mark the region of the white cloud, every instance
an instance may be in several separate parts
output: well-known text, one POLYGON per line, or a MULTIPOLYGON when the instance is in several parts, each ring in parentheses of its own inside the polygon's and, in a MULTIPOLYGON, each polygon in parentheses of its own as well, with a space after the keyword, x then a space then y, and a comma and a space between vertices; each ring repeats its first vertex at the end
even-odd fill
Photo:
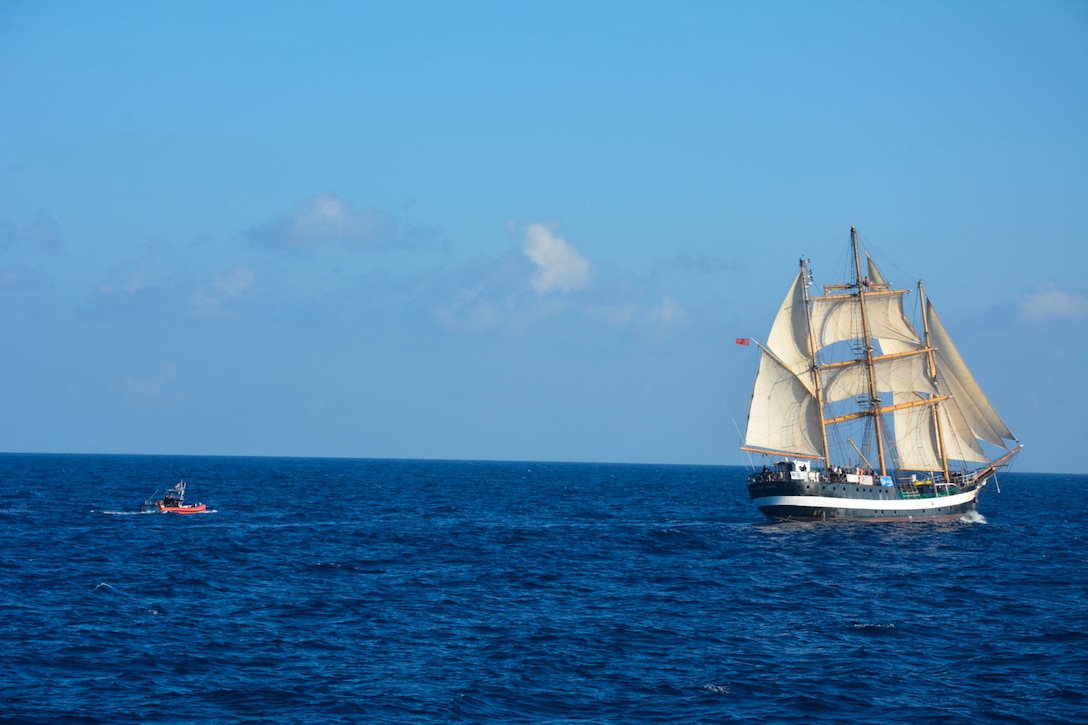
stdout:
POLYGON ((360 208, 332 194, 325 194, 311 199, 295 209, 273 220, 247 230, 246 235, 258 242, 274 248, 293 249, 305 249, 328 243, 337 243, 356 248, 410 248, 434 241, 438 236, 434 230, 424 227, 411 227, 404 229, 396 217, 388 211, 366 207, 360 208))
POLYGON ((450 300, 433 306, 432 313, 434 319, 444 328, 452 331, 479 335, 493 333, 521 335, 543 320, 565 313, 570 305, 562 299, 536 296, 526 292, 481 285, 473 288, 462 288, 453 293, 450 300))
POLYGON ((247 267, 237 267, 227 272, 214 276, 206 286, 199 287, 190 298, 191 307, 193 314, 199 317, 216 317, 222 314, 222 305, 227 299, 241 297, 252 287, 256 279, 255 273, 247 267))
POLYGON ((595 304, 585 306, 584 313, 587 318, 615 328, 627 328, 647 339, 661 341, 674 331, 681 327, 688 317, 687 308, 679 301, 667 294, 663 294, 656 302, 630 300, 608 304, 595 304))
POLYGON ((688 312, 685 306, 679 301, 667 294, 662 294, 656 302, 644 308, 636 319, 632 321, 631 329, 642 338, 653 343, 663 343, 676 332, 682 328, 688 317, 688 312))
POLYGON ((237 267, 224 274, 214 277, 211 286, 226 297, 237 297, 241 295, 252 286, 255 280, 255 273, 247 267, 237 267))
POLYGON ((547 320, 564 320, 564 324, 605 326, 622 335, 658 344, 670 338, 688 322, 689 311, 678 299, 637 279, 608 277, 593 280, 592 291, 576 296, 561 293, 589 289, 591 281, 591 266, 575 249, 541 224, 528 225, 521 250, 501 258, 478 260, 470 266, 445 272, 432 278, 427 286, 437 292, 429 310, 432 319, 448 331, 478 335, 519 335, 528 332, 547 320))
POLYGON ((1088 297, 1082 294, 1065 292, 1059 289, 1051 282, 1042 287, 1021 297, 1019 304, 1019 311, 1023 318, 1032 321, 1042 321, 1066 318, 1079 319, 1088 318, 1088 297))
POLYGON ((567 292, 589 288, 589 262, 563 239, 541 224, 530 224, 527 230, 523 251, 526 255, 537 267, 531 278, 531 283, 534 290, 541 294, 553 291, 567 292))
POLYGON ((106 295, 121 293, 133 294, 148 286, 148 279, 150 272, 150 263, 146 258, 134 261, 127 261, 119 263, 111 270, 106 281, 99 284, 99 291, 106 295))

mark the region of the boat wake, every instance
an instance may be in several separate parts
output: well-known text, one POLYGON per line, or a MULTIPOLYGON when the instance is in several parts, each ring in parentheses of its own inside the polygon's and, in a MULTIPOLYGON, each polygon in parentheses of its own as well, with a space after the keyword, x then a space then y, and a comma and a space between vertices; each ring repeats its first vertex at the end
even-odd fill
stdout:
POLYGON ((959 519, 960 522, 972 524, 987 524, 988 522, 984 516, 976 510, 967 513, 959 519))
POLYGON ((893 623, 884 624, 872 623, 853 623, 853 629, 873 633, 889 633, 896 630, 896 625, 893 623))
MULTIPOLYGON (((131 511, 109 510, 102 510, 98 513, 111 516, 133 516, 156 515, 162 514, 160 511, 131 511)), ((209 514, 218 513, 218 510, 209 508, 199 513, 203 514, 209 514)))

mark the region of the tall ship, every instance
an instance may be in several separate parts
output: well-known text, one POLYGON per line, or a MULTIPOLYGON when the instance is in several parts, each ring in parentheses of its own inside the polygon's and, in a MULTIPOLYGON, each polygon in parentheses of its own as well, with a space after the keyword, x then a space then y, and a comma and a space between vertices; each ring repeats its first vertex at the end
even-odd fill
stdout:
POLYGON ((868 254, 860 250, 856 228, 851 227, 851 256, 843 266, 846 282, 824 286, 820 295, 809 294, 813 279, 809 261, 801 258, 800 269, 776 316, 765 344, 756 342, 762 354, 752 393, 743 450, 762 455, 766 463, 748 476, 748 491, 755 506, 771 520, 834 520, 909 521, 959 518, 974 511, 983 488, 1022 448, 977 383, 918 282, 919 327, 912 324, 903 306, 908 290, 891 288, 868 254))

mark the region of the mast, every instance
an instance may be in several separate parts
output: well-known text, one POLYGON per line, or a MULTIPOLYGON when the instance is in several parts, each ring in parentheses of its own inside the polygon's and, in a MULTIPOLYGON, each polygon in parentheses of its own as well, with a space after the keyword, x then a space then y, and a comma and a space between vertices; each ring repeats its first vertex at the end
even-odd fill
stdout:
MULTIPOLYGON (((934 350, 930 342, 929 320, 926 308, 926 300, 922 281, 918 280, 918 285, 922 314, 924 338, 924 343, 927 350, 929 373, 932 379, 936 380, 936 366, 933 354, 934 350)), ((951 481, 948 463, 948 459, 940 411, 940 403, 935 403, 934 411, 940 460, 946 482, 951 481)))
POLYGON ((886 475, 886 465, 883 435, 881 423, 879 400, 877 396, 876 377, 873 361, 873 353, 874 349, 871 338, 865 299, 865 288, 869 279, 862 277, 856 227, 851 226, 851 239, 854 257, 857 286, 863 333, 863 348, 868 375, 870 399, 870 407, 866 414, 872 418, 879 459, 881 475, 886 475))
POLYGON ((831 465, 825 418, 822 386, 816 358, 814 338, 812 326, 811 309, 808 294, 809 271, 804 258, 800 259, 802 293, 806 324, 809 359, 812 365, 812 374, 816 404, 816 408, 819 412, 821 436, 825 469, 830 470, 831 465))

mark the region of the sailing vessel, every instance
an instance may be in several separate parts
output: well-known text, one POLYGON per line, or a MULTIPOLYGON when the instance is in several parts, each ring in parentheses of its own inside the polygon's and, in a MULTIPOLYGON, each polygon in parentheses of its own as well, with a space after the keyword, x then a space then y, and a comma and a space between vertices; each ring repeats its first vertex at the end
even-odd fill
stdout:
POLYGON ((863 269, 856 228, 852 227, 848 282, 825 286, 821 295, 810 296, 809 288, 813 283, 809 260, 801 259, 800 269, 773 323, 766 344, 759 344, 761 358, 753 389, 743 449, 770 457, 770 463, 748 477, 748 490, 755 506, 771 520, 841 520, 892 521, 954 519, 974 511, 981 491, 1000 468, 1009 464, 1021 446, 975 381, 918 282, 922 323, 920 335, 904 310, 905 289, 892 289, 866 252, 863 269))

